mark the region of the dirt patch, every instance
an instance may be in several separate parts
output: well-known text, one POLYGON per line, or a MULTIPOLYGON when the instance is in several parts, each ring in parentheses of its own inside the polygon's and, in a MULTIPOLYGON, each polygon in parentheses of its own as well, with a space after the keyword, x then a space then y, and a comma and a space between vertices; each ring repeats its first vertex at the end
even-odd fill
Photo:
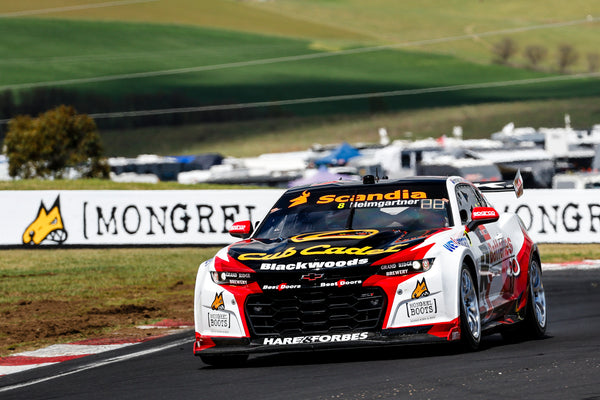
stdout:
POLYGON ((116 307, 102 310, 94 307, 92 310, 88 311, 88 314, 95 315, 112 315, 125 314, 129 315, 134 314, 143 314, 145 318, 151 318, 150 314, 159 310, 155 307, 151 306, 142 306, 131 304, 127 304, 116 307))
POLYGON ((0 314, 2 321, 0 325, 0 356, 6 356, 15 353, 38 348, 51 344, 62 343, 101 337, 132 338, 138 339, 163 333, 161 329, 139 329, 135 326, 151 324, 166 318, 176 320, 191 322, 193 318, 192 303, 187 297, 173 296, 173 300, 153 301, 147 304, 125 304, 107 307, 101 307, 84 301, 28 300, 2 307, 0 314))

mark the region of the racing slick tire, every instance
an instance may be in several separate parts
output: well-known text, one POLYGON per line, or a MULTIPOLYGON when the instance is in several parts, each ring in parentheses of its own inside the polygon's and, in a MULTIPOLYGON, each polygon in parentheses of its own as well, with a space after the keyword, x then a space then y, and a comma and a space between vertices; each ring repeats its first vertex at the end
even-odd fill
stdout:
POLYGON ((243 366, 248 359, 248 355, 216 355, 199 355, 200 359, 206 364, 217 367, 236 367, 243 366))
POLYGON ((528 278, 528 285, 527 289, 528 297, 524 319, 516 325, 505 330, 501 334, 506 341, 513 342, 525 339, 538 339, 545 336, 547 325, 547 309, 544 289, 542 279, 542 271, 538 260, 535 256, 529 263, 528 278))
POLYGON ((477 289, 471 271, 464 262, 461 268, 459 294, 461 341, 462 346, 465 350, 472 351, 477 350, 480 344, 481 338, 481 320, 479 310, 479 305, 477 289))

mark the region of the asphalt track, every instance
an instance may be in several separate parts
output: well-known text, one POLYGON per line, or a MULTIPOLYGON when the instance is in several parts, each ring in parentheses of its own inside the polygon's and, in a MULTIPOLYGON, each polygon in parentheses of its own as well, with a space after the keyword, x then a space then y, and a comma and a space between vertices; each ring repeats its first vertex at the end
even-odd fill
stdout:
POLYGON ((549 328, 545 339, 508 344, 498 334, 485 337, 481 351, 466 354, 449 345, 410 346, 365 350, 263 356, 251 358, 245 367, 224 369, 209 367, 192 355, 193 334, 189 331, 138 345, 124 350, 87 357, 0 378, 0 400, 17 399, 210 399, 376 399, 399 398, 422 399, 494 399, 600 399, 600 269, 544 271, 544 280, 549 309, 549 328))

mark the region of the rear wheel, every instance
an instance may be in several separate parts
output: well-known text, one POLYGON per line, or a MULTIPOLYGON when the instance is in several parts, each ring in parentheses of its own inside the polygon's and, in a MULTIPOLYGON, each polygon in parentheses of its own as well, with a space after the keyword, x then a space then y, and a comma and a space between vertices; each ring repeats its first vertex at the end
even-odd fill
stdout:
POLYGON ((481 338, 481 322, 479 310, 479 304, 477 290, 471 272, 464 263, 461 269, 460 284, 460 316, 461 340, 464 347, 468 350, 476 350, 479 346, 481 338))
POLYGON ((200 355, 200 359, 206 364, 213 366, 220 367, 238 367, 244 365, 248 358, 248 355, 217 355, 213 354, 211 355, 200 355))

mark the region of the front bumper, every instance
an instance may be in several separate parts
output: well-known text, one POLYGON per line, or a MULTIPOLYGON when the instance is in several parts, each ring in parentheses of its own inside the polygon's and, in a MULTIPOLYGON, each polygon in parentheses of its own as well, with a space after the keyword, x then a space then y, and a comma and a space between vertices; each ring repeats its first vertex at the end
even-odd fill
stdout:
POLYGON ((244 338, 216 337, 205 337, 197 333, 194 348, 194 355, 216 354, 229 355, 313 351, 333 349, 360 348, 425 343, 442 343, 460 339, 460 329, 458 319, 447 323, 394 329, 387 329, 380 332, 361 332, 283 337, 244 338))

